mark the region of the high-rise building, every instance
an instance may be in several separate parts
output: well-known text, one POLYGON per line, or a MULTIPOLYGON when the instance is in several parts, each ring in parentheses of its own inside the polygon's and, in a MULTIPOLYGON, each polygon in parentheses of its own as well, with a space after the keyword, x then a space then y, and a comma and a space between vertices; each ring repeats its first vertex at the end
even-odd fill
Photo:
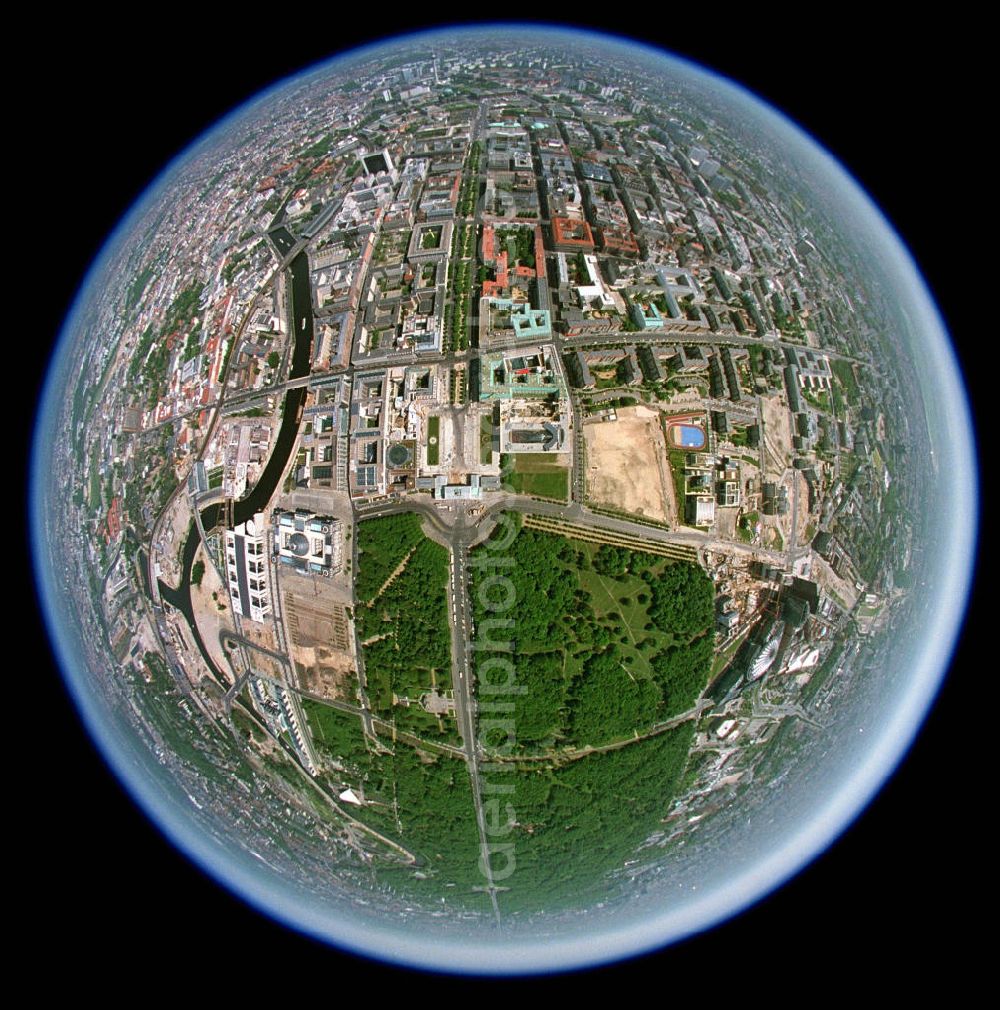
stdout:
POLYGON ((271 597, 269 579, 267 549, 267 523, 263 513, 258 513, 253 517, 225 532, 227 578, 230 596, 234 610, 246 618, 261 623, 271 614, 271 597))

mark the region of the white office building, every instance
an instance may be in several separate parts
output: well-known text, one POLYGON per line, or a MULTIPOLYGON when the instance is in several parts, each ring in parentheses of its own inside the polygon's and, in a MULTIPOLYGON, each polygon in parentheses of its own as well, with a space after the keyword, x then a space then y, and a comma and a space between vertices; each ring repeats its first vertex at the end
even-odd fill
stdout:
POLYGON ((257 513, 254 517, 225 532, 227 582, 234 611, 251 620, 263 623, 271 613, 271 602, 267 550, 267 523, 263 513, 257 513))

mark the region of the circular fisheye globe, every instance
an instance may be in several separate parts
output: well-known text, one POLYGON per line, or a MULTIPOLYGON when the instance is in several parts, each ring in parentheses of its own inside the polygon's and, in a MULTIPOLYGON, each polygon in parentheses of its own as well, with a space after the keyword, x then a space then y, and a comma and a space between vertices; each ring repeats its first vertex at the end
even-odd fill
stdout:
POLYGON ((977 499, 971 421, 950 340, 913 260, 870 199, 833 159, 779 113, 713 73, 629 40, 555 27, 445 28, 356 50, 280 83, 218 123, 168 167, 125 217, 92 266, 60 335, 37 416, 32 478, 32 536, 38 592, 65 681, 95 742, 124 787, 174 845, 230 890, 279 921, 351 952, 432 970, 505 974, 585 967, 659 947, 723 921, 769 893, 829 846, 892 773, 927 713, 954 646, 972 574, 977 499))

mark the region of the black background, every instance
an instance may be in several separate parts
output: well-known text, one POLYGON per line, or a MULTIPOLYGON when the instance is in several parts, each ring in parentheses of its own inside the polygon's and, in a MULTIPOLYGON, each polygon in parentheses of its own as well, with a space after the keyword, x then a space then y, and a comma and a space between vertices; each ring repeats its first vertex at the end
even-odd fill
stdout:
MULTIPOLYGON (((38 73, 11 105, 24 119, 7 151, 22 173, 12 206, 27 248, 44 256, 46 275, 29 314, 18 318, 30 336, 23 361, 25 411, 31 410, 52 342, 87 266, 114 225, 167 161, 221 116, 265 86, 338 49, 376 38, 330 9, 252 25, 232 6, 223 20, 193 16, 125 31, 120 25, 62 22, 38 54, 38 73)), ((736 992, 767 991, 788 982, 788 967, 814 968, 821 987, 871 970, 883 980, 960 965, 969 931, 965 914, 978 880, 971 821, 970 749, 986 712, 961 711, 959 698, 977 694, 976 602, 939 703, 899 772, 841 841, 787 885, 735 920, 668 950, 627 963, 533 985, 564 994, 571 988, 661 978, 677 996, 691 984, 711 999, 736 984, 736 992)), ((53 922, 73 940, 61 954, 66 967, 128 962, 148 978, 183 988, 188 966, 222 964, 233 995, 267 973, 260 954, 285 955, 315 979, 347 967, 361 983, 419 990, 427 978, 347 956, 275 925, 217 887, 170 847, 128 799, 90 744, 61 688, 40 624, 28 606, 25 627, 38 662, 36 707, 46 738, 30 741, 32 768, 17 777, 29 827, 22 864, 36 882, 40 900, 23 917, 28 945, 47 944, 53 922)), ((953 273, 959 261, 968 266, 971 206, 954 216, 951 200, 975 185, 978 163, 963 58, 944 25, 920 44, 901 45, 892 31, 875 27, 806 32, 798 18, 769 24, 712 17, 710 31, 642 36, 725 73, 784 110, 847 165, 909 244, 945 315, 968 375, 973 378, 970 326, 964 303, 971 284, 953 273)), ((432 981, 445 994, 457 984, 448 979, 432 981)), ((393 15, 396 27, 418 27, 393 15)))

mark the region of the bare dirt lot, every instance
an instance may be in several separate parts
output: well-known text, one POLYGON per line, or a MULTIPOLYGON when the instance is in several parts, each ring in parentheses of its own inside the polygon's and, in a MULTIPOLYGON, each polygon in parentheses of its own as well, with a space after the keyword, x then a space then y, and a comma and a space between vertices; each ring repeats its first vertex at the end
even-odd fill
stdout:
POLYGON ((203 546, 198 546, 195 556, 195 563, 201 563, 204 567, 200 585, 191 585, 192 606, 200 634, 207 649, 219 669, 228 675, 230 669, 219 640, 220 631, 232 629, 233 625, 231 616, 228 590, 221 581, 203 546))
POLYGON ((354 701, 355 685, 354 681, 355 667, 349 641, 350 629, 345 609, 342 605, 287 592, 283 596, 286 619, 289 631, 291 657, 295 664, 301 689, 332 699, 354 701))
POLYGON ((658 413, 645 406, 618 409, 617 421, 586 425, 583 430, 586 439, 588 496, 593 502, 667 522, 675 522, 676 510, 663 435, 658 413))
POLYGON ((779 479, 790 462, 791 438, 790 415, 783 396, 760 397, 763 433, 765 472, 762 476, 766 479, 779 479))
POLYGON ((716 512, 717 524, 717 530, 719 538, 734 540, 736 537, 736 522, 739 509, 727 507, 725 508, 718 508, 716 512))

